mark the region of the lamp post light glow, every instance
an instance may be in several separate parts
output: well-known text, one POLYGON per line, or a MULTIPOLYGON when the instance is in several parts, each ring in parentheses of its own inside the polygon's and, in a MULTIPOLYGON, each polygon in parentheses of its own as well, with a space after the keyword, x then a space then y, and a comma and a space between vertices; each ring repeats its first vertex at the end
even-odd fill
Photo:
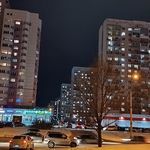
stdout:
MULTIPOLYGON (((133 117, 132 116, 133 112, 131 111, 133 111, 133 107, 132 96, 132 84, 131 82, 131 87, 129 95, 130 103, 130 140, 132 138, 132 134, 133 124, 132 126, 133 122, 133 117)), ((140 77, 140 76, 137 72, 133 72, 135 73, 133 74, 131 80, 134 81, 138 81, 140 77)))
POLYGON ((132 74, 132 80, 134 81, 138 81, 140 77, 140 76, 137 72, 134 72, 133 76, 132 74))

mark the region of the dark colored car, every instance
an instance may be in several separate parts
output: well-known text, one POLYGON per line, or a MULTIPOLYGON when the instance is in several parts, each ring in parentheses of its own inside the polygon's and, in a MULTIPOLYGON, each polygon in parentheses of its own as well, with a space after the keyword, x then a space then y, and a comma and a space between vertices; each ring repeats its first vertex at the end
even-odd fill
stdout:
POLYGON ((0 122, 0 128, 3 128, 4 127, 4 123, 2 122, 0 122))
POLYGON ((131 140, 124 143, 129 144, 137 144, 150 143, 150 139, 145 138, 147 137, 141 136, 133 136, 131 140))
POLYGON ((14 127, 24 127, 26 125, 20 122, 16 122, 15 124, 14 122, 14 127))
POLYGON ((97 144, 98 140, 98 137, 96 135, 92 134, 84 134, 77 137, 77 138, 81 139, 81 143, 86 144, 97 144))
POLYGON ((5 122, 4 125, 6 127, 14 127, 14 126, 13 122, 5 122))

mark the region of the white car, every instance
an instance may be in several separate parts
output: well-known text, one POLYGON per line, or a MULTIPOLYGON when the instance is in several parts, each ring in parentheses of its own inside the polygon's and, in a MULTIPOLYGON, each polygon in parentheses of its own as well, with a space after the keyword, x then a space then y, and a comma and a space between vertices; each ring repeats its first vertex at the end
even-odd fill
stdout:
POLYGON ((33 141, 30 136, 22 135, 18 136, 15 136, 10 140, 9 145, 9 150, 23 149, 26 150, 34 150, 34 145, 33 141))
POLYGON ((59 131, 49 131, 46 136, 44 140, 44 143, 47 143, 49 148, 52 148, 56 146, 57 145, 66 146, 75 147, 80 144, 80 139, 78 139, 71 134, 71 133, 59 131))

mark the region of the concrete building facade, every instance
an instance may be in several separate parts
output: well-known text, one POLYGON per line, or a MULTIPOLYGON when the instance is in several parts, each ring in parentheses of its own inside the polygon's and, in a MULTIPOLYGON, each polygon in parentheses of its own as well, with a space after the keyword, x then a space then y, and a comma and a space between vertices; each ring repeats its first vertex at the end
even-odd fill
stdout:
POLYGON ((95 116, 94 111, 97 106, 96 99, 95 101, 96 95, 95 91, 96 89, 94 86, 95 81, 94 68, 82 67, 73 67, 72 72, 71 78, 72 92, 72 107, 73 109, 72 116, 75 121, 87 124, 89 120, 90 123, 93 116, 94 117, 95 116))
POLYGON ((149 22, 139 21, 133 21, 113 19, 106 19, 102 25, 101 26, 99 32, 99 58, 100 62, 104 62, 106 61, 115 68, 121 73, 120 78, 121 76, 120 80, 124 85, 124 93, 121 98, 118 102, 120 106, 120 109, 119 107, 121 113, 129 113, 129 93, 132 89, 133 109, 133 113, 139 114, 144 113, 149 114, 150 112, 150 24, 149 22), (132 78, 132 74, 136 72, 140 74, 140 80, 135 83, 132 78))
POLYGON ((72 117, 72 89, 71 84, 67 84, 63 83, 62 85, 61 83, 61 94, 60 101, 61 105, 60 103, 61 115, 61 120, 64 121, 70 121, 72 117))
POLYGON ((37 83, 38 75, 39 56, 40 48, 41 23, 41 21, 38 14, 20 10, 9 9, 5 9, 4 14, 2 32, 1 40, 0 55, 0 105, 15 106, 35 106, 36 102, 37 83))

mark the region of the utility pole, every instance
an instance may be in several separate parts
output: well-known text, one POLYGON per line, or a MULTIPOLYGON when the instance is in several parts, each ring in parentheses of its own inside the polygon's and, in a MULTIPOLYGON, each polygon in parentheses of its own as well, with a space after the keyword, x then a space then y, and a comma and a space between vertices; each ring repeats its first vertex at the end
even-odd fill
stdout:
POLYGON ((133 123, 133 112, 132 107, 133 109, 132 102, 132 90, 131 88, 129 95, 130 93, 129 97, 130 105, 130 139, 132 139, 133 133, 132 135, 133 123))

